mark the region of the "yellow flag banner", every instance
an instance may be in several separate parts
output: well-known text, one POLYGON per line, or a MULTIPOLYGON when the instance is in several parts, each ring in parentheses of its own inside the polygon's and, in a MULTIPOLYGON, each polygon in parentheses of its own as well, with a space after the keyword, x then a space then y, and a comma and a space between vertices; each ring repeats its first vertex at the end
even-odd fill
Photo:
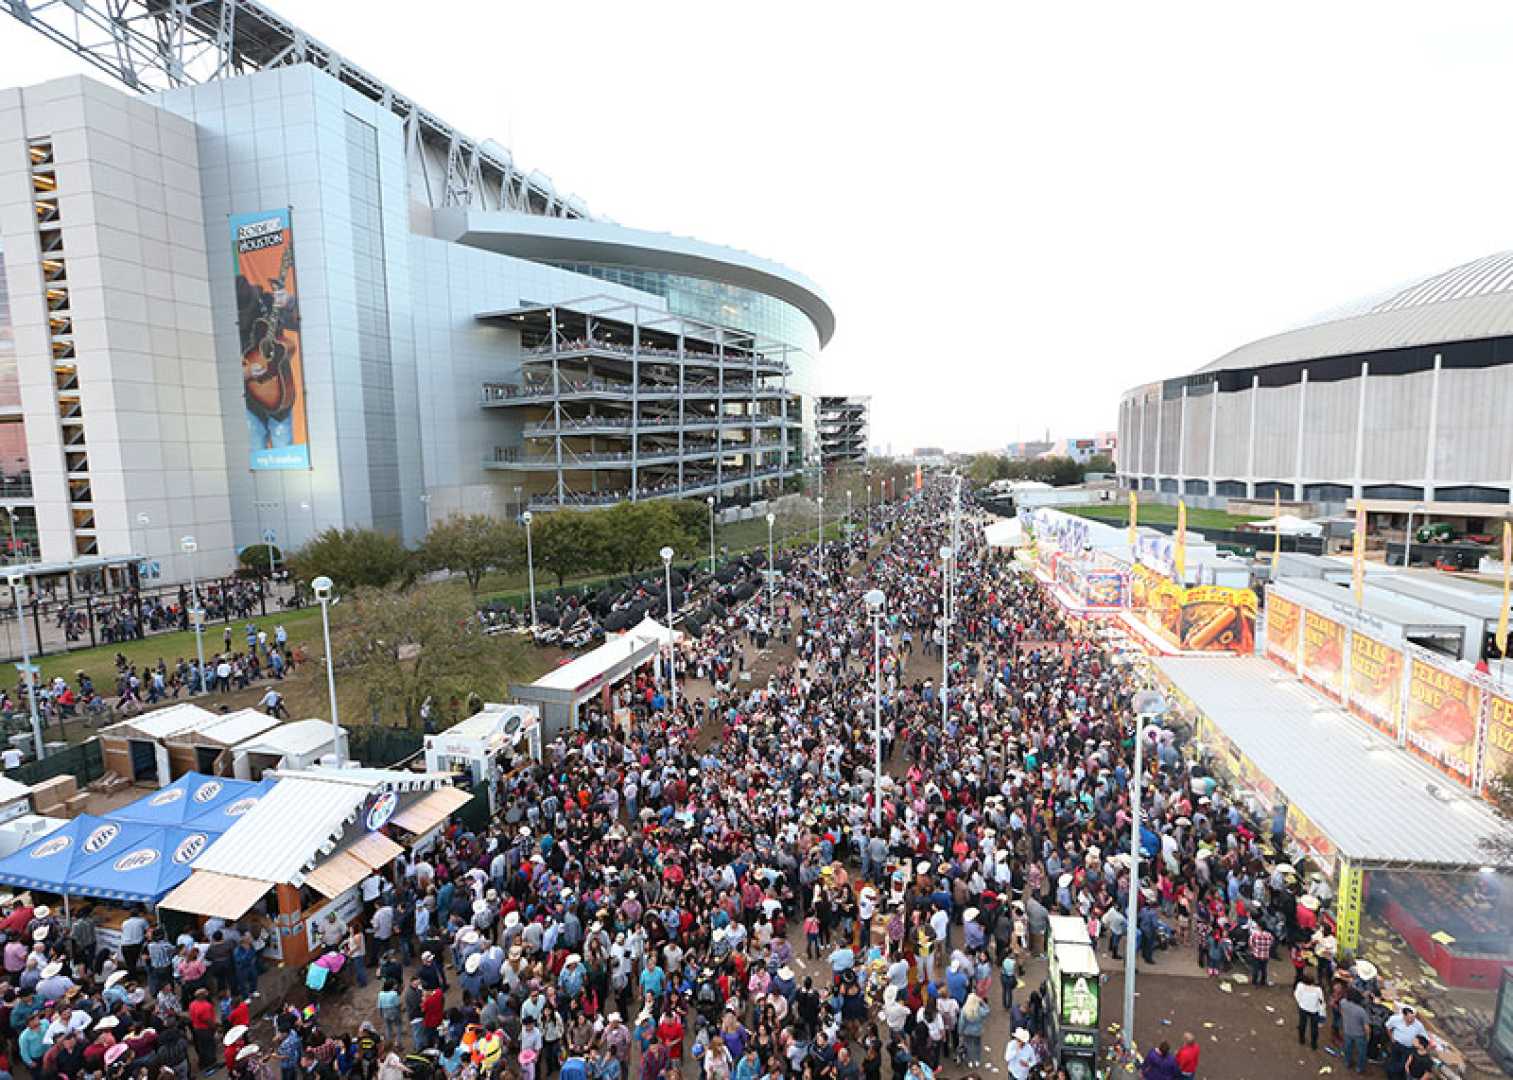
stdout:
POLYGON ((1129 544, 1133 550, 1136 542, 1138 521, 1138 494, 1132 490, 1129 494, 1128 534, 1127 538, 1129 544))
POLYGON ((1174 576, 1179 585, 1185 585, 1186 533, 1186 510, 1184 501, 1179 500, 1176 538, 1173 551, 1173 558, 1174 576))
POLYGON ((1362 604, 1365 565, 1365 547, 1366 513, 1364 505, 1358 504, 1354 529, 1352 559, 1352 580, 1354 600, 1358 607, 1362 604))
POLYGON ((1506 660, 1509 629, 1510 585, 1513 585, 1513 522, 1503 522, 1502 552, 1503 578, 1501 608, 1495 635, 1495 640, 1502 658, 1506 660))
POLYGON ((1281 514, 1279 490, 1274 490, 1274 537, 1273 568, 1277 565, 1281 552, 1281 528, 1279 522, 1281 514))

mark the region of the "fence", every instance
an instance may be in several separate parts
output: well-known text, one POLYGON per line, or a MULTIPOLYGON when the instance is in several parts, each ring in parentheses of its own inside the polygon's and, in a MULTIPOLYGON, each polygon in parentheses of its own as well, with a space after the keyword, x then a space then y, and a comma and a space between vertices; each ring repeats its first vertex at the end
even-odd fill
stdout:
POLYGON ((407 729, 385 727, 367 724, 352 725, 348 730, 349 751, 353 758, 370 767, 386 767, 394 765, 419 752, 423 746, 423 737, 421 733, 407 729))
POLYGON ((103 750, 98 739, 92 738, 83 743, 52 754, 40 761, 29 762, 7 772, 8 778, 27 785, 33 785, 57 776, 67 774, 75 776, 81 788, 104 774, 103 750))

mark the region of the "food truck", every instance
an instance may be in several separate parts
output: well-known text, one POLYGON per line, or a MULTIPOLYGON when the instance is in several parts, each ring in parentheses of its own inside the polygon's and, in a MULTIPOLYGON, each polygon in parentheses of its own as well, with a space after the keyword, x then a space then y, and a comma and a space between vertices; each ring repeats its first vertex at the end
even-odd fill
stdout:
POLYGON ((1100 972, 1098 959, 1088 936, 1085 921, 1076 917, 1052 916, 1050 922, 1049 972, 1047 981, 1052 1058, 1065 1069, 1072 1080, 1091 1080, 1098 1075, 1100 1003, 1100 972))
POLYGON ((487 790, 491 815, 498 812, 496 787, 500 778, 528 760, 539 762, 542 756, 540 712, 535 706, 488 703, 478 712, 444 732, 426 736, 424 742, 425 765, 428 772, 464 774, 463 785, 474 791, 487 790))

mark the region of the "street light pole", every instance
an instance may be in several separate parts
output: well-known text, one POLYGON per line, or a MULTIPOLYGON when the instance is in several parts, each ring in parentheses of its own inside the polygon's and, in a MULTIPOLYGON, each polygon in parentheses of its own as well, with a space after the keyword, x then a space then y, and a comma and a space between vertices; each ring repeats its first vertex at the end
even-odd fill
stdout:
POLYGON ((864 595, 864 601, 873 624, 874 636, 874 801, 873 813, 874 827, 880 834, 882 824, 881 794, 882 790, 882 758, 880 632, 885 596, 881 590, 873 588, 864 595))
POLYGON ((20 636, 23 676, 27 682, 30 713, 36 759, 40 761, 44 756, 44 746, 36 699, 36 680, 31 668, 23 606, 26 598, 27 586, 24 578, 20 574, 10 576, 8 580, 12 590, 13 603, 16 608, 20 636))
POLYGON ((197 542, 193 536, 184 536, 181 540, 181 549, 189 558, 189 570, 191 581, 191 598, 192 606, 190 614, 194 624, 197 656, 199 668, 200 694, 208 692, 203 643, 203 612, 198 598, 197 581, 194 565, 194 555, 197 550, 197 542))
POLYGON ((329 622, 329 602, 334 583, 331 578, 324 575, 313 579, 311 587, 321 606, 329 701, 331 713, 333 748, 337 768, 343 765, 337 699, 334 678, 334 662, 332 651, 329 622))
POLYGON ((817 548, 819 567, 823 574, 824 552, 823 523, 823 514, 824 498, 821 494, 817 499, 817 519, 818 523, 817 536, 817 548))
POLYGON ((1405 536, 1404 569, 1411 568, 1411 548, 1413 540, 1413 518, 1415 512, 1420 511, 1424 513, 1426 525, 1428 514, 1428 507, 1422 503, 1418 503, 1408 511, 1407 526, 1405 536))
POLYGON ((774 583, 775 577, 773 529, 775 521, 775 514, 770 512, 765 516, 768 529, 768 592, 769 612, 775 611, 774 583))
POLYGON ((144 512, 138 512, 136 520, 143 529, 144 546, 142 552, 143 559, 138 563, 138 584, 141 584, 142 571, 147 563, 148 547, 150 540, 149 528, 151 520, 149 515, 144 512))
POLYGON ((670 575, 670 569, 674 551, 670 546, 664 546, 659 553, 664 563, 667 606, 668 671, 671 690, 672 711, 676 714, 678 707, 676 661, 673 625, 673 608, 670 575))
POLYGON ((1140 831, 1143 773, 1143 745, 1145 741, 1145 722, 1162 714, 1166 707, 1164 698, 1157 691, 1145 690, 1136 695, 1132 704, 1136 711, 1134 769, 1131 778, 1131 826, 1130 879, 1126 915, 1126 953, 1123 1012, 1123 1041, 1126 1049, 1133 1052, 1136 967, 1136 941, 1140 884, 1140 831))
POLYGON ((527 510, 520 516, 526 533, 528 564, 528 577, 530 616, 530 628, 534 633, 537 623, 534 583, 533 557, 531 523, 533 519, 531 511, 527 510))
POLYGON ((711 576, 716 572, 715 538, 715 497, 711 495, 705 498, 709 509, 710 562, 710 570, 711 576))
POLYGON ((942 583, 942 640, 941 722, 943 732, 948 721, 949 667, 948 657, 949 643, 949 633, 952 620, 950 584, 954 552, 950 546, 942 546, 938 553, 941 561, 942 583))

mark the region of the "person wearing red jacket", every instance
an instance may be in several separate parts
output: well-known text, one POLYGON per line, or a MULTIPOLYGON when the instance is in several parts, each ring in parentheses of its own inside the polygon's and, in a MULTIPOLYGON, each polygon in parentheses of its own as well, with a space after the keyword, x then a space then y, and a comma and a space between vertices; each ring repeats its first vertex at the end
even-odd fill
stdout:
POLYGON ((1182 1044, 1178 1049, 1175 1056, 1179 1072, 1183 1080, 1192 1080, 1196 1075, 1199 1062, 1201 1048, 1193 1033, 1185 1031, 1182 1044))
POLYGON ((215 1008, 210 998, 208 989, 202 987, 196 991, 188 1009, 188 1016, 201 1071, 210 1072, 218 1067, 215 1031, 217 1021, 215 1008))

